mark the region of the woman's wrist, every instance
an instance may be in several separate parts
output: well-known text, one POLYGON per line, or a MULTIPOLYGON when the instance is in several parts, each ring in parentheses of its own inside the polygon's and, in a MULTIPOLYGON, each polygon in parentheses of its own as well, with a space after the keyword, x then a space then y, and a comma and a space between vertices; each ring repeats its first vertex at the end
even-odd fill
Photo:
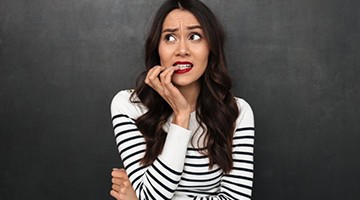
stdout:
POLYGON ((172 123, 173 123, 184 128, 188 129, 189 127, 190 115, 190 111, 189 113, 185 112, 187 113, 179 114, 174 114, 172 123))

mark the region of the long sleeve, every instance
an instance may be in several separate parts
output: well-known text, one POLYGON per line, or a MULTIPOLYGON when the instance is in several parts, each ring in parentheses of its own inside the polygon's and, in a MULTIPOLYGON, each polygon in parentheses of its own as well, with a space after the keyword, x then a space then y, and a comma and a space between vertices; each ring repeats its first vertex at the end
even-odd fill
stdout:
POLYGON ((251 199, 252 192, 254 161, 253 157, 254 147, 254 138, 255 134, 253 113, 250 106, 244 101, 238 98, 238 104, 240 108, 240 115, 237 121, 237 127, 234 134, 233 141, 233 153, 232 151, 234 166, 232 170, 231 170, 229 174, 224 174, 221 179, 220 190, 218 194, 210 196, 197 196, 192 199, 200 200, 207 199, 213 200, 217 199, 236 200, 247 200, 251 199))
POLYGON ((146 146, 144 138, 136 126, 134 119, 144 113, 144 109, 129 101, 129 91, 122 91, 115 96, 111 105, 111 111, 114 130, 117 146, 125 169, 134 188, 139 199, 171 199, 173 196, 181 178, 183 170, 187 146, 191 137, 191 131, 178 126, 174 124, 169 124, 168 133, 162 153, 158 157, 151 166, 142 166, 140 162, 144 155, 146 146))
POLYGON ((216 200, 247 200, 251 199, 252 191, 254 163, 253 164, 254 141, 254 134, 255 134, 253 113, 251 107, 243 99, 236 98, 240 113, 236 121, 236 127, 233 138, 232 157, 233 155, 233 168, 229 174, 224 174, 219 166, 209 167, 209 160, 207 156, 201 153, 203 137, 202 130, 197 123, 195 113, 192 114, 189 127, 189 130, 170 123, 172 119, 169 119, 167 124, 163 128, 168 134, 162 152, 152 164, 148 166, 142 166, 140 162, 144 155, 146 147, 145 140, 143 136, 135 125, 135 120, 148 110, 140 103, 133 103, 129 99, 131 93, 127 91, 122 91, 115 96, 111 105, 111 109, 112 119, 117 146, 125 169, 134 188, 139 199, 152 199, 159 200, 163 199, 182 200, 196 199, 201 200, 209 199, 216 200))

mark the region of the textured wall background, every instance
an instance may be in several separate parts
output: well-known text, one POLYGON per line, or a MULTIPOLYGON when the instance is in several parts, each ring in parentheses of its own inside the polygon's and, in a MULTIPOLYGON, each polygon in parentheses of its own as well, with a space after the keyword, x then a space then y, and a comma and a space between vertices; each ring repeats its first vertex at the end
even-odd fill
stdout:
MULTIPOLYGON (((133 0, 70 0, 56 1, 34 0, 0 0, 0 199, 110 199, 110 168, 121 165, 113 136, 109 108, 111 99, 119 90, 133 87, 136 76, 143 68, 143 45, 150 18, 161 1, 133 0)), ((359 199, 360 170, 360 105, 360 55, 360 4, 358 0, 276 0, 206 0, 206 4, 213 9, 223 24, 228 34, 227 53, 229 69, 235 81, 234 93, 248 101, 255 112, 256 128, 254 200, 359 199)))

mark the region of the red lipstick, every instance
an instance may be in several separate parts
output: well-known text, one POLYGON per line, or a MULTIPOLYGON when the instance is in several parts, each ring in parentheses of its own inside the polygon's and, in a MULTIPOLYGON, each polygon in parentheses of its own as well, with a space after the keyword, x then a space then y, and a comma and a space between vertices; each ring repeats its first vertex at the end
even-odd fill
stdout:
POLYGON ((183 61, 177 61, 179 62, 175 62, 173 65, 173 66, 177 66, 178 68, 179 69, 174 72, 174 73, 179 74, 183 74, 188 72, 192 69, 193 65, 191 62, 183 61))

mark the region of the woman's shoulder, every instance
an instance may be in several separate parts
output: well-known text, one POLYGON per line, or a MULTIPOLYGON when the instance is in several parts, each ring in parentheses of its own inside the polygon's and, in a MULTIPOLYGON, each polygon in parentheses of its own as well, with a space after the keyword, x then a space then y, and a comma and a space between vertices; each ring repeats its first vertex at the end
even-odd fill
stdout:
POLYGON ((238 97, 235 97, 236 102, 238 106, 239 111, 239 115, 237 121, 237 127, 254 127, 254 116, 253 111, 249 103, 243 99, 238 97))
POLYGON ((112 116, 114 116, 120 114, 126 115, 131 118, 136 118, 146 112, 146 108, 145 107, 134 93, 134 89, 129 89, 127 90, 122 90, 117 93, 113 98, 111 104, 111 112, 112 116))
POLYGON ((239 97, 235 97, 235 100, 240 110, 243 109, 251 109, 251 107, 249 103, 244 99, 239 97))
POLYGON ((132 89, 128 89, 124 90, 120 90, 114 97, 113 100, 124 100, 128 101, 131 96, 134 92, 134 90, 132 89))

